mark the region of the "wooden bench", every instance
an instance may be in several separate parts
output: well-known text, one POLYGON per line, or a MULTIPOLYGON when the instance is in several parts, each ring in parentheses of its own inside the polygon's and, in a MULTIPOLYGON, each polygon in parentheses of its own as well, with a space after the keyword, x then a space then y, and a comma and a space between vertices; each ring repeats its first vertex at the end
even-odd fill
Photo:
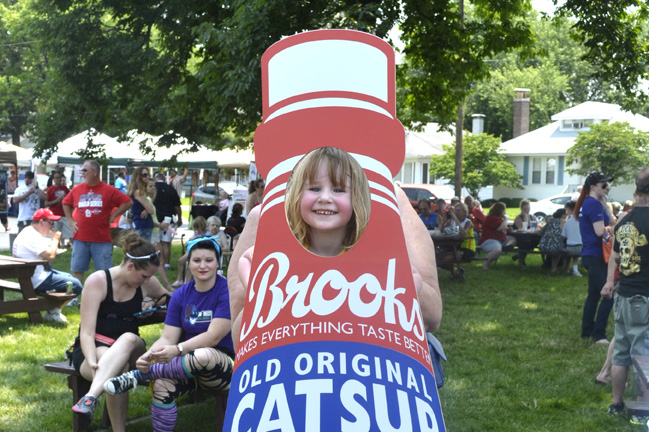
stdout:
MULTIPOLYGON (((83 378, 68 361, 62 361, 60 362, 45 364, 44 369, 50 372, 67 375, 68 386, 72 391, 72 403, 70 407, 74 404, 90 390, 90 382, 83 378)), ((215 410, 216 416, 216 420, 215 431, 221 432, 225 418, 225 412, 227 404, 228 392, 211 392, 203 390, 199 390, 190 394, 190 399, 191 403, 202 402, 208 394, 214 395, 216 404, 215 410)), ((87 416, 73 412, 73 427, 75 432, 80 432, 89 430, 91 422, 87 416)), ((110 426, 110 420, 105 402, 103 406, 102 423, 102 427, 106 428, 110 426)))
POLYGON ((42 323, 43 319, 40 312, 56 308, 61 308, 68 302, 77 296, 73 294, 61 293, 49 293, 42 296, 36 293, 31 281, 35 268, 39 265, 48 264, 48 261, 40 259, 26 259, 0 255, 0 314, 19 313, 23 312, 28 313, 31 323, 42 323), (22 295, 22 299, 12 300, 5 300, 4 291, 11 291, 18 292, 22 295), (18 282, 12 280, 17 278, 18 282))
MULTIPOLYGON (((62 362, 51 363, 44 365, 46 371, 67 375, 68 386, 72 391, 72 402, 70 407, 74 404, 90 390, 90 382, 84 379, 74 368, 68 361, 60 361, 62 362)), ((75 432, 84 431, 88 431, 91 421, 87 416, 73 412, 73 426, 75 432)), ((106 404, 104 404, 102 423, 103 428, 110 425, 106 404)))

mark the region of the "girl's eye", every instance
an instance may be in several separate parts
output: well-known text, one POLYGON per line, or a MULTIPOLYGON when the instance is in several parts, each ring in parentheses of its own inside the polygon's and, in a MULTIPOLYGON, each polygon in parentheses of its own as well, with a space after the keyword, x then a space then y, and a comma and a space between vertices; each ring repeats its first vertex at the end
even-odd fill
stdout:
POLYGON ((311 186, 308 190, 312 192, 319 192, 320 190, 320 188, 319 187, 311 186))
POLYGON ((336 188, 335 187, 334 192, 339 193, 345 193, 345 190, 340 188, 336 188))

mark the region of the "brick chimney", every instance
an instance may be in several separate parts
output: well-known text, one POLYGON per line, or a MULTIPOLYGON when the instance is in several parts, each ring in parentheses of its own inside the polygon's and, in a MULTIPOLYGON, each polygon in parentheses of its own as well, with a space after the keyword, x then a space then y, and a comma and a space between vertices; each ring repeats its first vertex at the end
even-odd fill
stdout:
POLYGON ((528 96, 530 89, 520 88, 515 88, 516 96, 514 99, 513 114, 513 138, 515 138, 528 132, 529 132, 530 114, 530 100, 528 96))
POLYGON ((472 117, 472 133, 477 135, 478 134, 482 134, 484 131, 484 125, 485 115, 483 114, 473 114, 472 117))

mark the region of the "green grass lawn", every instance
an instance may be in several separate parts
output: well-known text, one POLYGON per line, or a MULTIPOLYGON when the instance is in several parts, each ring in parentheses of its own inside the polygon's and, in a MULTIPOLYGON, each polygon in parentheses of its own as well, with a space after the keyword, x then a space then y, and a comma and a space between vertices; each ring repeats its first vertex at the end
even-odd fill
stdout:
MULTIPOLYGON (((581 313, 586 291, 586 278, 550 274, 540 266, 540 256, 529 256, 527 268, 521 271, 509 256, 503 256, 491 271, 482 271, 479 261, 466 266, 468 282, 451 282, 449 272, 441 270, 439 278, 444 304, 443 322, 437 334, 450 361, 444 365, 446 383, 440 393, 447 429, 452 432, 519 431, 638 431, 644 429, 632 426, 624 417, 609 417, 605 411, 610 403, 610 386, 599 386, 592 383, 605 358, 606 346, 580 340, 581 313)), ((0 431, 72 431, 71 394, 64 376, 43 371, 43 364, 62 360, 65 351, 78 332, 79 310, 75 307, 63 310, 71 323, 67 326, 51 323, 32 325, 25 314, 0 315, 0 431)), ((213 430, 215 404, 209 401, 180 409, 177 431, 213 430)), ((149 414, 150 397, 146 389, 138 389, 131 397, 128 414, 129 421, 149 414)), ((143 335, 149 344, 158 337, 161 325, 143 327, 143 335)), ((151 421, 147 419, 129 425, 128 431, 151 431, 151 421)), ((69 260, 69 252, 58 259, 55 267, 63 269, 69 260)), ((627 390, 626 400, 634 399, 633 387, 627 390)), ((176 259, 181 254, 178 244, 172 253, 176 259)), ((94 430, 100 430, 99 419, 92 423, 94 430)), ((121 259, 121 253, 116 249, 115 260, 121 259)), ((176 276, 173 270, 169 275, 170 281, 176 276)))

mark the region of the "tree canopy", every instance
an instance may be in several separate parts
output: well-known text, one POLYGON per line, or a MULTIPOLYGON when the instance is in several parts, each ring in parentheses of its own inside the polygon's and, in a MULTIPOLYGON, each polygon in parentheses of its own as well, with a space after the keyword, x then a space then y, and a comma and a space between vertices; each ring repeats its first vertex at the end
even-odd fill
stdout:
MULTIPOLYGON (((31 121, 32 138, 40 151, 51 152, 60 140, 92 127, 114 136, 135 129, 162 137, 161 144, 167 144, 179 136, 215 148, 247 143, 261 118, 260 58, 265 49, 286 35, 319 28, 345 28, 366 31, 386 39, 391 28, 400 26, 404 60, 398 71, 398 114, 405 126, 418 126, 434 120, 445 126, 455 120, 457 107, 494 69, 487 60, 519 51, 529 58, 535 53, 530 0, 309 0, 141 0, 134 2, 111 0, 0 0, 3 9, 0 20, 0 48, 15 52, 2 51, 3 60, 12 59, 13 68, 0 60, 0 77, 13 85, 0 93, 17 95, 0 98, 0 129, 14 111, 31 121), (25 106, 10 107, 17 100, 25 106)), ((624 102, 634 97, 635 82, 643 76, 646 47, 642 40, 647 8, 639 1, 621 0, 613 8, 608 0, 568 0, 560 10, 567 16, 577 17, 571 23, 574 34, 587 48, 583 58, 596 63, 590 76, 605 76, 614 87, 624 90, 624 102), (606 8, 606 17, 600 21, 602 8, 606 8)), ((536 70, 539 94, 547 94, 539 74, 550 74, 554 79, 546 85, 558 85, 575 75, 564 65, 558 67, 562 74, 548 66, 536 70)))
POLYGON ((567 151, 566 165, 570 167, 574 165, 579 168, 567 168, 568 173, 586 176, 596 170, 603 172, 610 176, 614 177, 616 182, 621 184, 633 182, 638 171, 642 168, 649 165, 649 133, 635 130, 626 122, 606 122, 598 124, 589 124, 590 130, 579 134, 574 145, 567 151))
MULTIPOLYGON (((472 196, 478 196, 478 191, 485 186, 494 185, 504 185, 509 187, 522 189, 520 182, 521 178, 513 164, 507 161, 504 155, 499 153, 500 140, 489 134, 472 134, 464 136, 463 147, 464 152, 462 171, 462 186, 469 190, 472 196)), ((455 144, 443 145, 444 154, 436 155, 431 157, 430 171, 431 177, 453 179, 455 171, 455 144)))

